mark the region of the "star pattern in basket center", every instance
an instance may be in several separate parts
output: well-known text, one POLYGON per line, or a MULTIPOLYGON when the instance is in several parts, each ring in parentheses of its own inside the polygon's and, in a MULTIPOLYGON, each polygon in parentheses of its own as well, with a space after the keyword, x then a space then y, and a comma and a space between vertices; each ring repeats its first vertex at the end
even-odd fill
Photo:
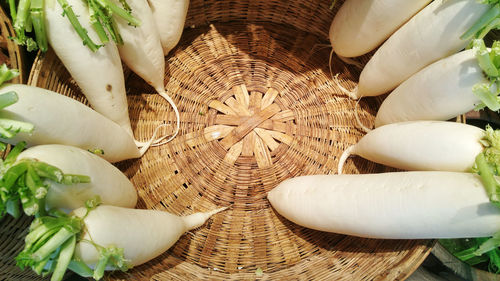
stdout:
POLYGON ((281 144, 288 145, 292 142, 293 138, 286 134, 287 130, 287 121, 294 120, 294 115, 292 111, 288 110, 282 110, 275 101, 279 94, 277 90, 270 88, 263 94, 257 91, 249 92, 244 84, 232 88, 233 95, 228 98, 223 102, 217 100, 213 100, 209 102, 208 106, 218 111, 215 121, 215 125, 226 126, 224 132, 219 141, 222 146, 228 151, 224 160, 233 165, 240 156, 249 157, 254 157, 259 168, 270 167, 273 163, 272 154, 281 144))

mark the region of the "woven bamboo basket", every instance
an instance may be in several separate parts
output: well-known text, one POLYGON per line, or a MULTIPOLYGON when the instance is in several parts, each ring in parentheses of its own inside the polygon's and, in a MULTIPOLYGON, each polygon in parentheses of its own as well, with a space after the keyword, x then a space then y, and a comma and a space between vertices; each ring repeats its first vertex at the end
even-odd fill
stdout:
MULTIPOLYGON (((213 209, 219 206, 231 206, 228 210, 214 216, 202 227, 185 235, 169 250, 157 258, 126 273, 112 273, 106 277, 111 280, 249 280, 256 279, 287 280, 404 280, 424 261, 435 240, 387 240, 365 239, 310 230, 293 224, 274 212, 266 198, 266 193, 286 178, 303 175, 333 173, 343 150, 357 141, 364 133, 358 129, 354 116, 355 102, 346 97, 332 81, 329 69, 328 29, 335 13, 343 1, 339 1, 333 10, 329 9, 331 1, 239 0, 192 0, 185 29, 180 43, 166 58, 166 91, 175 101, 181 113, 181 130, 175 140, 163 146, 151 148, 142 158, 119 163, 118 167, 129 176, 137 188, 140 199, 137 207, 164 210, 180 215, 213 209)), ((146 140, 158 124, 174 124, 175 116, 170 106, 136 75, 125 70, 130 116, 136 138, 146 140)), ((78 87, 52 51, 37 57, 30 76, 29 84, 53 90, 86 103, 78 87)), ((333 72, 338 73, 343 87, 354 88, 360 71, 333 58, 333 72)), ((389 171, 386 167, 353 157, 345 167, 347 173, 371 173, 389 171)), ((372 124, 382 98, 368 98, 361 100, 358 113, 363 123, 372 124)))

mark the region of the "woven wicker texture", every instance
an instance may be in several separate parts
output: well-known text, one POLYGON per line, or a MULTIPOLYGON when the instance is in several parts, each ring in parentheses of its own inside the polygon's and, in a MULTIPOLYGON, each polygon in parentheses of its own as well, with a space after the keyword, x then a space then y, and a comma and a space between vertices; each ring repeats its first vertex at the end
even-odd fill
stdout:
MULTIPOLYGON (((341 152, 365 134, 357 128, 354 116, 355 103, 345 96, 331 79, 328 62, 329 52, 327 36, 329 25, 339 4, 333 11, 329 10, 329 1, 210 1, 192 0, 185 31, 180 43, 166 58, 167 66, 165 83, 167 92, 175 101, 181 113, 181 130, 175 140, 163 146, 151 148, 142 158, 117 164, 134 181, 140 197, 138 207, 165 210, 181 215, 214 209, 219 206, 231 206, 228 210, 214 216, 202 227, 185 235, 167 252, 155 259, 126 273, 114 273, 107 277, 117 280, 179 280, 202 279, 237 280, 257 278, 256 269, 263 269, 262 279, 374 280, 406 278, 426 258, 433 241, 371 240, 315 231, 299 227, 276 214, 266 199, 266 193, 286 178, 302 175, 334 173, 341 152)), ((169 105, 136 75, 126 71, 130 115, 135 135, 139 140, 146 140, 157 125, 166 122, 174 125, 175 117, 169 105)), ((55 55, 50 52, 38 57, 31 74, 30 84, 54 90, 85 102, 77 86, 55 55)), ((333 69, 346 89, 355 87, 359 70, 333 59, 333 69)), ((345 168, 346 173, 384 172, 389 169, 358 158, 351 158, 345 168)), ((363 123, 372 124, 382 98, 371 98, 360 101, 358 113, 363 123)))

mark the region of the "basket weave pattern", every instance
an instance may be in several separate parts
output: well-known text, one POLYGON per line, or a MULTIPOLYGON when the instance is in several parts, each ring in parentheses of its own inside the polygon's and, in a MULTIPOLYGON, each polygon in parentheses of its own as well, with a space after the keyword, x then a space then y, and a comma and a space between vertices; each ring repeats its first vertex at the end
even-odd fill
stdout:
MULTIPOLYGON (((286 178, 302 175, 333 173, 343 150, 357 141, 364 133, 357 128, 354 113, 355 102, 343 95, 330 77, 328 59, 331 48, 326 47, 328 29, 339 3, 333 11, 329 10, 329 1, 210 1, 192 0, 182 41, 166 58, 166 91, 175 101, 181 113, 181 131, 173 141, 163 146, 151 148, 141 159, 125 161, 117 165, 133 180, 140 198, 138 207, 165 210, 181 215, 214 209, 219 206, 230 206, 229 210, 216 215, 204 226, 183 236, 171 249, 157 258, 126 273, 113 273, 107 277, 117 280, 171 280, 202 279, 237 280, 256 279, 255 269, 263 269, 263 279, 320 279, 342 280, 404 279, 421 263, 428 253, 433 241, 371 240, 315 231, 299 227, 276 214, 266 200, 266 193, 286 178)), ((126 75, 130 115, 136 139, 146 140, 157 126, 165 121, 173 125, 176 117, 169 105, 138 77, 127 70, 126 75)), ((54 90, 85 102, 78 88, 54 54, 50 52, 38 57, 31 74, 30 84, 54 90)), ((359 70, 334 60, 333 70, 347 89, 355 86, 359 70)), ((384 167, 356 158, 345 165, 346 173, 364 173, 389 171, 384 167)), ((364 123, 371 124, 382 99, 373 98, 360 101, 358 113, 364 123)))

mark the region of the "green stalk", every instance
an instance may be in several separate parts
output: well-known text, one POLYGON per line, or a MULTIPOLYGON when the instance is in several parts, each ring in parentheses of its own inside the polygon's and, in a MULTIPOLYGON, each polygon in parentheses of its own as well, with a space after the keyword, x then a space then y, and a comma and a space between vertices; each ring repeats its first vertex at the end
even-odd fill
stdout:
POLYGON ((108 26, 107 27, 112 37, 113 41, 119 45, 123 45, 124 43, 124 42, 120 33, 119 34, 119 30, 115 20, 112 18, 111 18, 108 26))
POLYGON ((36 274, 41 275, 43 271, 43 270, 49 261, 50 259, 50 257, 48 257, 46 258, 35 266, 34 265, 33 270, 36 274))
POLYGON ((482 106, 488 107, 491 111, 496 111, 500 110, 500 102, 497 97, 497 93, 493 91, 492 90, 492 86, 488 84, 484 83, 480 83, 475 85, 474 85, 472 89, 472 93, 480 100, 481 100, 482 104, 479 108, 482 106))
POLYGON ((90 177, 89 176, 79 175, 65 174, 62 179, 61 183, 67 185, 82 183, 90 183, 91 181, 90 177))
POLYGON ((14 135, 14 134, 2 127, 0 127, 0 137, 6 139, 12 138, 14 135))
MULTIPOLYGON (((64 226, 62 224, 62 226, 55 228, 51 228, 46 231, 47 232, 42 233, 38 239, 28 248, 29 247, 26 247, 31 253, 39 249, 48 241, 64 226)), ((32 258, 31 256, 30 254, 30 258, 32 258)))
MULTIPOLYGON (((0 95, 0 109, 2 109, 13 104, 15 104, 18 100, 18 96, 15 92, 11 91, 1 94, 0 95)), ((5 77, 4 76, 3 72, 2 75, 0 78, 3 77, 5 77)))
POLYGON ((103 44, 105 44, 109 42, 109 38, 108 37, 101 21, 102 17, 103 19, 102 11, 98 9, 98 8, 93 0, 88 0, 89 9, 90 17, 90 21, 96 32, 97 33, 100 40, 103 44))
POLYGON ((65 227, 63 227, 52 237, 42 246, 35 252, 32 255, 33 260, 37 262, 41 261, 47 257, 65 242, 73 236, 74 238, 75 233, 69 230, 65 227))
POLYGON ((73 259, 74 260, 71 260, 68 266, 68 269, 83 277, 92 277, 93 275, 93 270, 87 265, 84 262, 73 259))
POLYGON ((94 269, 93 278, 97 280, 99 280, 104 276, 104 272, 107 264, 108 264, 110 257, 107 255, 101 255, 94 269))
POLYGON ((464 40, 468 40, 471 39, 492 22, 492 21, 500 16, 500 4, 496 4, 490 8, 478 21, 461 36, 460 39, 464 40))
POLYGON ((21 216, 21 210, 20 205, 18 200, 9 200, 8 202, 7 200, 6 207, 7 213, 11 215, 12 217, 17 219, 18 218, 21 216))
MULTIPOLYGON (((19 76, 19 71, 16 69, 9 69, 7 65, 5 63, 0 66, 0 85, 1 85, 5 82, 10 80, 18 76, 19 76)), ((5 107, 1 107, 0 109, 3 108, 5 107)))
POLYGON ((46 52, 48 49, 48 44, 45 25, 45 16, 43 10, 44 0, 31 0, 31 7, 30 11, 32 23, 34 28, 36 41, 38 46, 42 52, 46 52))
POLYGON ((32 124, 20 121, 12 120, 8 119, 0 118, 0 127, 1 127, 15 135, 16 134, 20 132, 31 133, 34 129, 34 125, 32 124))
POLYGON ((25 162, 21 162, 16 165, 9 168, 5 174, 2 180, 2 185, 8 189, 9 189, 14 185, 18 178, 26 172, 29 164, 28 162, 24 161, 25 162))
POLYGON ((500 208, 500 187, 496 180, 494 175, 491 170, 490 166, 487 162, 485 157, 483 153, 480 153, 476 158, 475 162, 478 170, 479 175, 481 176, 481 180, 489 198, 491 203, 500 208))
POLYGON ((58 281, 62 280, 71 260, 72 259, 76 244, 76 236, 74 233, 73 236, 64 243, 61 247, 61 249, 55 269, 51 278, 51 281, 58 281))
POLYGON ((97 3, 97 0, 88 0, 90 8, 94 11, 96 15, 100 20, 110 35, 113 41, 118 44, 121 45, 123 44, 123 41, 114 21, 112 14, 109 10, 102 7, 101 7, 99 3, 97 3))
POLYGON ((127 0, 119 0, 119 1, 124 9, 125 10, 130 13, 132 10, 131 8, 126 1, 127 0))
POLYGON ((31 193, 28 188, 19 188, 18 192, 24 212, 26 215, 31 216, 36 214, 39 212, 40 208, 38 201, 31 193))
POLYGON ((35 170, 37 174, 41 177, 49 179, 58 183, 61 183, 64 177, 63 173, 60 169, 56 167, 43 162, 37 161, 31 161, 31 164, 35 170))
POLYGON ((83 44, 87 46, 91 51, 96 52, 99 47, 102 47, 97 45, 96 45, 88 35, 88 31, 84 28, 83 28, 78 20, 78 19, 71 7, 68 3, 67 0, 57 0, 58 2, 61 6, 63 10, 64 10, 63 15, 67 16, 68 19, 74 28, 77 33, 83 41, 83 44))
POLYGON ((8 0, 10 14, 12 19, 12 22, 15 22, 17 17, 16 5, 15 0, 8 0))
POLYGON ((35 228, 30 230, 29 234, 25 237, 25 247, 27 248, 31 248, 31 246, 35 243, 46 233, 52 230, 57 229, 63 226, 64 226, 64 224, 57 220, 50 222, 46 222, 35 228))
POLYGON ((16 20, 14 23, 13 27, 16 33, 18 40, 18 42, 22 45, 26 44, 26 35, 25 37, 26 22, 29 14, 30 0, 20 0, 18 6, 16 20))
MULTIPOLYGON (((26 20, 25 28, 25 32, 29 32, 28 33, 32 32, 33 28, 32 29, 33 25, 33 24, 31 16, 31 11, 30 11, 28 16, 26 20)), ((28 41, 31 38, 27 38, 28 41)), ((30 5, 31 7, 31 2, 30 5)))
POLYGON ((121 8, 112 2, 108 0, 96 0, 97 3, 103 8, 107 9, 111 11, 111 13, 115 14, 127 21, 130 25, 134 26, 138 26, 141 24, 139 20, 132 16, 131 13, 122 8, 121 8))
POLYGON ((479 65, 486 75, 491 77, 495 77, 499 76, 499 72, 497 68, 493 62, 490 56, 490 52, 487 49, 483 40, 477 39, 473 41, 473 45, 475 50, 475 55, 477 59, 479 65))
POLYGON ((477 248, 470 248, 453 254, 457 257, 457 258, 463 261, 466 261, 471 259, 475 257, 476 257, 475 251, 476 253, 477 248))
POLYGON ((10 165, 14 164, 19 154, 23 151, 27 144, 25 141, 21 141, 15 145, 6 157, 4 161, 4 165, 10 165))

